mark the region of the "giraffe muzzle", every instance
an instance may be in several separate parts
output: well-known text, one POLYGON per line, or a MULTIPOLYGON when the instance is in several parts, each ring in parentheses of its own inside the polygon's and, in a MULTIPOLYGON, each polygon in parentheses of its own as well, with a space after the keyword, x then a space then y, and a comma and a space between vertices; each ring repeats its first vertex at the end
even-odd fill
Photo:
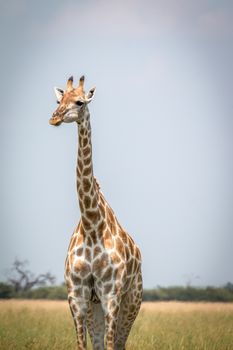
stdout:
POLYGON ((63 122, 63 118, 62 117, 58 115, 54 115, 54 117, 53 115, 51 119, 50 117, 49 124, 51 125, 58 126, 63 122))

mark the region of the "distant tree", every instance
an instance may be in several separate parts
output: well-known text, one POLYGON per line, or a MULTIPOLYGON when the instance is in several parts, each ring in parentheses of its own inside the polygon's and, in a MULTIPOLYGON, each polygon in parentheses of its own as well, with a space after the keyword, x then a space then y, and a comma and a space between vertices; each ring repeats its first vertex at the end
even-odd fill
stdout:
POLYGON ((13 287, 10 285, 6 283, 2 282, 0 282, 0 299, 7 299, 11 298, 14 291, 13 292, 13 287))
POLYGON ((52 274, 48 272, 43 274, 35 275, 29 270, 27 268, 28 264, 29 265, 28 261, 21 261, 17 259, 15 259, 15 260, 9 274, 8 280, 8 284, 13 288, 16 293, 18 292, 31 290, 34 287, 39 287, 47 285, 47 283, 52 284, 56 283, 55 282, 55 278, 52 274))
POLYGON ((231 292, 233 292, 233 283, 229 282, 223 287, 226 289, 231 292))

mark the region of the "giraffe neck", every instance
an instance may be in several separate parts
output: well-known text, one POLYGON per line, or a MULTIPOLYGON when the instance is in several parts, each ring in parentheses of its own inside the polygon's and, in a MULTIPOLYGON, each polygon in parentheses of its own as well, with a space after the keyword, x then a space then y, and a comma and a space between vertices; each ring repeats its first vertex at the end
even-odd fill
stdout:
POLYGON ((100 216, 98 208, 99 194, 93 174, 92 149, 91 134, 90 115, 88 110, 85 111, 86 114, 84 119, 81 124, 78 125, 78 152, 76 173, 77 183, 77 190, 79 203, 81 214, 81 218, 83 223, 86 230, 91 229, 99 222, 100 216))

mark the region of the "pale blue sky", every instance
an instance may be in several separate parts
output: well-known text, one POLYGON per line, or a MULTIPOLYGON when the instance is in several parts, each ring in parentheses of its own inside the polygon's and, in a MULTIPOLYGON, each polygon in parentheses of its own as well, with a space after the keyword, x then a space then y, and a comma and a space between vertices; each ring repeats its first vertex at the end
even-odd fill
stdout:
POLYGON ((94 171, 106 198, 114 210, 120 222, 135 239, 142 251, 144 283, 145 287, 191 283, 196 285, 221 284, 233 280, 233 185, 232 92, 233 70, 233 6, 231 1, 155 1, 143 0, 55 1, 43 2, 24 0, 12 0, 0 3, 1 51, 1 192, 1 216, 0 277, 4 279, 4 273, 16 257, 29 260, 31 269, 35 272, 52 271, 59 282, 63 281, 63 266, 70 237, 79 217, 75 185, 75 168, 77 144, 76 125, 63 125, 59 128, 49 127, 48 120, 56 107, 53 86, 64 87, 67 78, 73 74, 76 82, 83 73, 86 77, 86 89, 97 86, 95 99, 90 106, 93 139, 94 171))

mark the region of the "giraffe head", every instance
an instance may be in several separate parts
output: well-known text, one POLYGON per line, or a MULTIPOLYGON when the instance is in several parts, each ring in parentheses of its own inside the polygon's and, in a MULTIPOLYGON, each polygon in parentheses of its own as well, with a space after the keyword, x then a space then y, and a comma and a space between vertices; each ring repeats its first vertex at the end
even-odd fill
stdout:
POLYGON ((58 107, 53 114, 49 121, 50 124, 57 126, 64 122, 69 123, 75 121, 80 124, 85 117, 87 109, 87 104, 90 103, 94 96, 95 92, 95 88, 92 88, 86 95, 84 89, 84 76, 82 76, 79 81, 78 87, 73 87, 73 77, 70 77, 67 82, 67 86, 65 91, 59 88, 55 88, 55 92, 57 99, 58 107))

